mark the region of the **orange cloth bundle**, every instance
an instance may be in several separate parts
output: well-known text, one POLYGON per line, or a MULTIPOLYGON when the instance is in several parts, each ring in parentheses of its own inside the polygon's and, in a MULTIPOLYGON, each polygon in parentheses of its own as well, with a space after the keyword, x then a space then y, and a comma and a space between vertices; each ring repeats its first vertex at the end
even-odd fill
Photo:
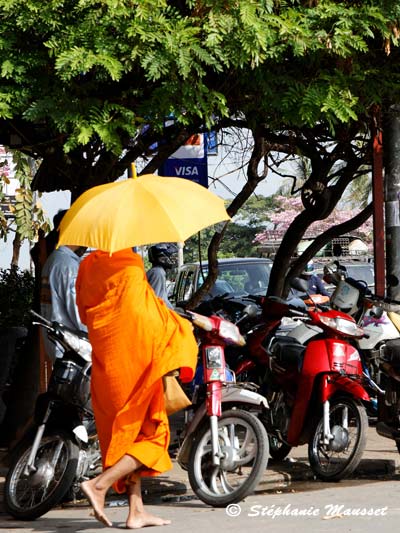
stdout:
MULTIPOLYGON (((175 369, 180 369, 180 379, 184 382, 192 381, 197 360, 197 345, 189 322, 167 308, 163 301, 156 297, 146 278, 143 262, 140 256, 128 249, 112 254, 99 251, 93 252, 81 262, 76 284, 77 292, 77 302, 81 318, 87 326, 93 350, 92 383, 92 401, 103 460, 104 468, 110 467, 126 454, 133 456, 145 465, 140 470, 140 475, 156 475, 169 469, 172 465, 168 454, 169 436, 169 425, 164 403, 163 376, 175 369)), ((115 488, 119 493, 125 490, 124 480, 120 480, 115 488)))

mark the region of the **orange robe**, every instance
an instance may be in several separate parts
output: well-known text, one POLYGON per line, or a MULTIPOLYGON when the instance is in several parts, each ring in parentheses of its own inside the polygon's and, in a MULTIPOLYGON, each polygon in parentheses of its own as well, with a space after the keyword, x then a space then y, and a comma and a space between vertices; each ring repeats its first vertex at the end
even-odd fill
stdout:
MULTIPOLYGON (((162 300, 157 297, 148 283, 141 257, 129 249, 112 254, 99 251, 93 252, 81 262, 76 284, 77 294, 77 303, 82 321, 87 325, 89 337, 93 349, 91 383, 92 400, 104 469, 111 466, 127 453, 143 463, 140 474, 150 476, 166 471, 172 467, 168 453, 169 437, 169 426, 164 404, 162 376, 174 369, 180 369, 180 377, 183 382, 192 381, 197 360, 197 346, 190 322, 182 318, 168 308, 162 300)), ((119 492, 125 491, 125 484, 122 479, 114 487, 119 492)))

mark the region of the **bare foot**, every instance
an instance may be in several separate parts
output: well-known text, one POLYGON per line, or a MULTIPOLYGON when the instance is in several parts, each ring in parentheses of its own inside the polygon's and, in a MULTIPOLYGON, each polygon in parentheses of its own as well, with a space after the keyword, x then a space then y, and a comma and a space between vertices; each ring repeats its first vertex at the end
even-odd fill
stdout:
POLYGON ((96 479, 92 479, 81 483, 81 489, 83 493, 84 493, 93 509, 95 518, 100 522, 109 527, 111 527, 112 523, 107 517, 104 512, 105 495, 105 491, 101 489, 96 488, 96 479))
POLYGON ((166 520, 155 516, 150 514, 145 511, 140 512, 136 512, 134 516, 128 518, 126 525, 126 529, 139 529, 143 527, 152 526, 158 526, 167 525, 171 524, 171 520, 166 520))

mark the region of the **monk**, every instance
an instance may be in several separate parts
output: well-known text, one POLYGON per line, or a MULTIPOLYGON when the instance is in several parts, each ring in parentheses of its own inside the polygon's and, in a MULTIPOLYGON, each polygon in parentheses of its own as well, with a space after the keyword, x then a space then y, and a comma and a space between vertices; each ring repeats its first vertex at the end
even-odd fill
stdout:
POLYGON ((130 249, 111 254, 100 251, 94 251, 81 262, 76 284, 77 294, 77 303, 82 321, 87 325, 89 337, 93 349, 91 383, 92 400, 103 463, 103 472, 93 479, 83 482, 81 487, 93 508, 95 517, 106 526, 112 526, 104 511, 106 493, 112 485, 118 493, 127 492, 129 509, 126 527, 132 530, 147 526, 170 524, 170 522, 145 511, 141 494, 141 477, 157 475, 170 469, 172 465, 168 452, 170 434, 168 420, 165 410, 162 377, 179 368, 181 381, 192 381, 197 359, 197 347, 190 322, 180 317, 158 298, 148 283, 141 257, 130 249))

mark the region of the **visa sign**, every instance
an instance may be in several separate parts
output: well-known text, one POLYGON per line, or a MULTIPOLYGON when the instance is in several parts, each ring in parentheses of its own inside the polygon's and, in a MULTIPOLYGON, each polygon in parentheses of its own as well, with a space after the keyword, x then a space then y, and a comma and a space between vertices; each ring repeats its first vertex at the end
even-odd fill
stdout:
POLYGON ((159 170, 159 174, 165 176, 180 177, 192 180, 208 188, 208 177, 207 152, 203 134, 197 134, 190 137, 187 142, 169 157, 164 163, 159 170))

